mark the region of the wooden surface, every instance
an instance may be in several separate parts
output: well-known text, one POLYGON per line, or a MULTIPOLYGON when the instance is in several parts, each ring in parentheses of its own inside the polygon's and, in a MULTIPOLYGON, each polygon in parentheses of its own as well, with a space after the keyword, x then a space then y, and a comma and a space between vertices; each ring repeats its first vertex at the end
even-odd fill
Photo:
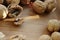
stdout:
MULTIPOLYGON (((41 16, 40 14, 40 16, 36 14, 28 8, 24 8, 23 15, 22 13, 21 17, 27 17, 24 19, 24 23, 20 26, 16 26, 12 24, 14 23, 8 22, 6 22, 0 21, 0 32, 3 32, 6 36, 7 37, 3 40, 5 40, 11 36, 11 35, 18 34, 22 34, 26 36, 26 40, 38 40, 40 36, 40 35, 45 34, 49 34, 49 32, 47 30, 47 25, 49 20, 52 19, 58 19, 59 21, 60 17, 60 13, 56 12, 58 11, 52 12, 51 13, 44 16, 41 16)), ((19 17, 20 17, 20 16, 19 15, 19 17)))

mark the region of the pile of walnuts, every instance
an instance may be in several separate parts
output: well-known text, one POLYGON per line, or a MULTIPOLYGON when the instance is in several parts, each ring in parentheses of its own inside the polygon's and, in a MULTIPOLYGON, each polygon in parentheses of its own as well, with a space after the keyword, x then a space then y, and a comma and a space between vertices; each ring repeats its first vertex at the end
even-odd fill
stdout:
MULTIPOLYGON (((39 14, 42 14, 46 12, 48 13, 52 11, 55 7, 55 0, 29 0, 30 2, 28 3, 33 2, 32 5, 32 9, 39 14)), ((18 16, 23 10, 23 6, 22 8, 19 4, 21 3, 19 2, 23 0, 0 0, 0 4, 5 6, 7 8, 4 8, 8 11, 8 16, 6 13, 7 16, 11 18, 14 17, 18 16), (7 10, 7 9, 8 9, 9 10, 7 10)), ((26 0, 26 1, 27 1, 28 0, 26 0)), ((5 16, 5 18, 6 18, 6 17, 5 16)))
POLYGON ((37 0, 32 4, 32 8, 36 13, 41 14, 46 13, 50 13, 55 7, 55 0, 37 0))
POLYGON ((23 11, 23 7, 20 6, 19 4, 20 3, 20 0, 0 0, 0 8, 2 11, 1 11, 0 15, 3 15, 3 16, 1 16, 1 18, 0 19, 3 19, 6 18, 8 16, 8 17, 12 17, 12 18, 18 16, 23 11), (7 13, 5 12, 5 14, 3 13, 4 11, 7 11, 7 13), (3 11, 3 12, 2 12, 3 11))
POLYGON ((23 11, 23 7, 22 7, 19 5, 20 1, 21 0, 0 0, 0 19, 4 19, 4 21, 6 17, 11 18, 11 19, 6 19, 6 21, 8 21, 12 22, 16 25, 19 25, 23 23, 23 19, 17 18, 16 17, 23 11), (12 19, 12 18, 13 18, 14 19, 12 19), (17 19, 17 20, 16 21, 16 19, 17 19))
POLYGON ((39 39, 40 40, 60 40, 60 31, 59 33, 60 29, 60 21, 56 19, 52 19, 48 21, 48 27, 47 28, 50 33, 51 31, 51 35, 41 35, 39 39))

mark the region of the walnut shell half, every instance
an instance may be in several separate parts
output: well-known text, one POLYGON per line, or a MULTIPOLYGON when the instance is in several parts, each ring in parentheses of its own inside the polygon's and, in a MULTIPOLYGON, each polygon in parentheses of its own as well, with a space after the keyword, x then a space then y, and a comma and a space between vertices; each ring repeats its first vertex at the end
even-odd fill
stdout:
POLYGON ((17 17, 23 10, 24 9, 20 6, 15 4, 11 4, 8 6, 9 14, 8 12, 8 17, 17 17))
POLYGON ((8 10, 4 5, 0 4, 0 19, 3 19, 7 17, 8 11, 8 10))

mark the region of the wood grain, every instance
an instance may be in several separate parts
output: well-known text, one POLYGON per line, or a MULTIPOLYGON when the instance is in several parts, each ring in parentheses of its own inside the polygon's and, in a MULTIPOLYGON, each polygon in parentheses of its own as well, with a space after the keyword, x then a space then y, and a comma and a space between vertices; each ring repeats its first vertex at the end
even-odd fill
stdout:
POLYGON ((20 16, 18 16, 19 18, 22 17, 27 17, 24 19, 24 23, 20 26, 16 26, 12 24, 14 23, 8 22, 6 22, 0 21, 0 31, 4 33, 6 36, 7 37, 3 40, 7 40, 5 39, 9 38, 9 36, 16 34, 22 34, 26 36, 26 40, 38 40, 40 36, 40 35, 45 34, 49 34, 49 32, 47 30, 47 24, 50 19, 56 19, 60 20, 60 13, 56 11, 54 12, 52 12, 44 16, 40 15, 36 16, 37 14, 32 11, 28 8, 24 8, 24 11, 21 13, 24 13, 20 16))

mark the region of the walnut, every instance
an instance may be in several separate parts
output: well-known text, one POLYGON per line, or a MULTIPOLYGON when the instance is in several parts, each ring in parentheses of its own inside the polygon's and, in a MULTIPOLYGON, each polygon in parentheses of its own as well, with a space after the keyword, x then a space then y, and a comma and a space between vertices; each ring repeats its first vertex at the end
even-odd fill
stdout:
POLYGON ((8 39, 11 40, 25 40, 25 36, 21 35, 13 35, 8 39))
POLYGON ((51 36, 52 40, 60 40, 60 33, 58 32, 53 32, 51 36))
POLYGON ((58 20, 54 19, 50 20, 49 19, 48 26, 48 30, 51 32, 55 31, 59 31, 60 27, 60 24, 58 20))
POLYGON ((40 1, 35 1, 32 6, 32 9, 36 12, 40 14, 44 13, 46 8, 46 4, 44 2, 40 1))
POLYGON ((11 1, 13 0, 6 0, 7 4, 11 4, 11 1))
POLYGON ((15 4, 11 4, 8 6, 9 14, 8 12, 8 17, 17 17, 23 10, 24 9, 20 6, 15 4))
POLYGON ((44 2, 48 5, 47 6, 46 12, 51 12, 56 6, 55 7, 55 3, 56 5, 55 0, 47 0, 44 2))
POLYGON ((35 0, 37 1, 33 2, 32 7, 33 10, 39 14, 42 14, 45 13, 43 14, 48 13, 52 12, 52 11, 55 7, 55 0, 35 0))
POLYGON ((4 5, 0 4, 0 19, 3 19, 7 17, 8 11, 8 10, 4 5))
POLYGON ((52 38, 48 35, 44 35, 40 36, 39 40, 52 40, 52 38))
POLYGON ((15 25, 20 25, 24 22, 23 18, 19 18, 21 19, 17 18, 14 22, 15 25))

